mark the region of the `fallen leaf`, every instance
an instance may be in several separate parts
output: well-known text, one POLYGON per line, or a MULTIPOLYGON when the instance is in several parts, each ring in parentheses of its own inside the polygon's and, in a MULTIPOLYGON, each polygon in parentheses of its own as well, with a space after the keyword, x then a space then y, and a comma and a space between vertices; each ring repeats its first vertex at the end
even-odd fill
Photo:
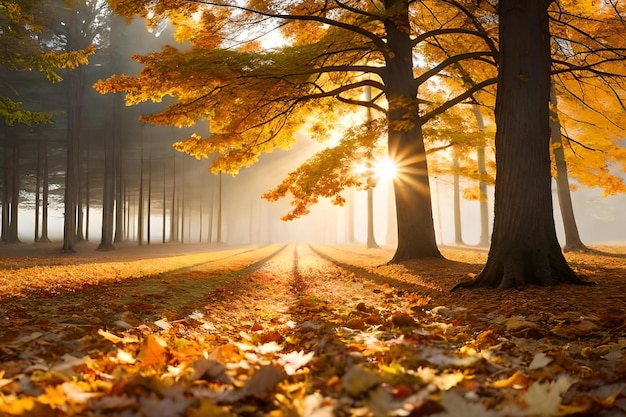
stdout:
POLYGON ((278 354, 279 358, 278 362, 284 369, 287 375, 294 375, 297 371, 299 369, 306 365, 314 356, 314 352, 310 352, 305 354, 303 351, 295 351, 285 354, 278 354))
POLYGON ((511 387, 517 389, 523 389, 529 386, 530 382, 523 372, 518 370, 507 379, 495 381, 493 384, 494 387, 499 388, 511 387))
POLYGON ((540 353, 536 353, 533 359, 529 365, 528 368, 531 370, 542 368, 548 365, 552 362, 553 362, 554 358, 551 357, 542 352, 538 352, 540 353))
POLYGON ((148 335, 144 340, 139 353, 136 359, 141 362, 142 367, 146 368, 151 367, 163 367, 166 363, 166 343, 160 338, 154 335, 148 335))
POLYGON ((474 400, 470 401, 454 390, 441 392, 441 404, 444 408, 446 412, 433 414, 430 417, 500 417, 504 414, 494 410, 488 410, 481 402, 474 400))
POLYGON ((218 396, 219 402, 230 403, 235 402, 247 397, 256 397, 260 398, 271 392, 276 386, 280 382, 285 379, 286 375, 283 370, 271 365, 265 365, 258 369, 242 388, 238 390, 224 392, 223 395, 218 396))
POLYGON ((573 382, 567 375, 561 375, 556 381, 548 382, 542 382, 536 381, 531 384, 524 398, 524 400, 528 407, 525 411, 530 415, 543 416, 547 417, 557 415, 562 401, 562 395, 569 389, 573 382))

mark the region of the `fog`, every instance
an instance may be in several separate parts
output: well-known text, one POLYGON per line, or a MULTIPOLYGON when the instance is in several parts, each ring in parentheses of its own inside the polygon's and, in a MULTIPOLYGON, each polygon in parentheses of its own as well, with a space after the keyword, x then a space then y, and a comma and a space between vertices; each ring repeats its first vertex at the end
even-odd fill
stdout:
MULTIPOLYGON (((323 199, 314 207, 309 215, 286 223, 279 218, 289 211, 289 197, 272 203, 261 198, 262 194, 278 184, 288 173, 321 148, 320 144, 306 138, 300 138, 292 150, 263 155, 257 164, 243 170, 236 176, 222 174, 222 243, 237 245, 283 242, 317 242, 331 244, 348 242, 365 243, 367 234, 366 191, 348 190, 344 192, 348 202, 344 207, 338 207, 323 199), (352 239, 349 224, 351 210, 354 223, 352 239)), ((179 240, 185 243, 210 242, 217 242, 217 226, 218 176, 208 171, 209 162, 178 153, 175 157, 183 171, 185 200, 185 222, 181 227, 179 240), (215 209, 210 214, 211 203, 215 209)), ((626 209, 626 196, 619 195, 603 198, 600 190, 581 187, 571 193, 578 227, 583 243, 623 243, 626 239, 626 224, 623 220, 626 209)), ((453 190, 452 178, 439 176, 431 179, 434 224, 438 243, 442 245, 454 244, 453 190)), ((378 245, 393 247, 396 241, 395 209, 389 180, 378 183, 374 190, 374 231, 378 245)), ((143 244, 158 244, 171 241, 170 208, 166 207, 164 236, 163 219, 162 186, 155 179, 150 203, 150 233, 144 232, 143 244)), ((461 216, 463 243, 474 246, 479 241, 480 227, 479 203, 461 198, 461 216)), ((25 203, 20 206, 19 222, 20 240, 27 243, 34 240, 34 210, 25 203)), ((62 206, 50 206, 49 238, 54 241, 62 242, 63 224, 62 206)), ((127 209, 128 225, 127 239, 135 241, 138 235, 137 214, 137 195, 130 195, 127 209)), ((89 219, 89 240, 96 242, 100 241, 101 221, 100 207, 91 207, 89 219)), ((555 189, 553 185, 556 229, 560 241, 564 244, 564 236, 555 189)), ((153 162, 152 173, 167 172, 172 168, 162 165, 173 158, 161 158, 153 162)), ((493 187, 489 187, 490 228, 493 214, 493 187)), ((144 206, 148 206, 146 189, 144 191, 144 206)), ((461 186, 472 186, 467 182, 461 186)))

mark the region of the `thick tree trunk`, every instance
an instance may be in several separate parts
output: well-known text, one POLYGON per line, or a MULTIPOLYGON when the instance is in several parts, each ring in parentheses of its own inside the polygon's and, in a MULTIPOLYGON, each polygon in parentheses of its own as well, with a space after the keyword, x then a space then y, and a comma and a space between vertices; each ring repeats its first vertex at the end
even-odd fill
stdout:
MULTIPOLYGON (((579 234, 574 214, 569 185, 568 175, 561 135, 561 127, 558 115, 555 111, 550 111, 550 126, 551 138, 556 169, 556 178, 557 194, 564 230, 566 240, 563 249, 565 252, 574 251, 589 251, 582 241, 579 234)), ((556 93, 554 87, 554 83, 551 83, 551 90, 550 99, 555 110, 557 105, 556 93)))
POLYGON ((461 284, 456 287, 489 287, 504 288, 519 287, 527 284, 550 285, 561 283, 582 283, 567 263, 561 251, 555 229, 551 194, 549 113, 550 69, 549 31, 547 9, 550 0, 501 0, 500 5, 500 63, 496 104, 496 154, 497 170, 495 190, 495 217, 491 247, 486 265, 475 281, 461 284))
POLYGON ((386 93, 389 106, 388 150, 390 159, 396 163, 399 174, 394 181, 398 235, 398 246, 390 263, 397 263, 415 258, 442 257, 436 243, 424 140, 418 113, 417 99, 417 87, 413 75, 412 42, 406 27, 410 27, 408 13, 408 2, 401 0, 385 0, 385 8, 394 14, 384 21, 389 49, 385 56, 387 71, 385 79, 386 93))

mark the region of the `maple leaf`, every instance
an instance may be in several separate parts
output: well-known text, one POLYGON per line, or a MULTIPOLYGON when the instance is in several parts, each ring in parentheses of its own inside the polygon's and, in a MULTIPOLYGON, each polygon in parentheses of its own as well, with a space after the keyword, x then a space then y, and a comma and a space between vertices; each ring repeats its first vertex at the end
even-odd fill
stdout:
POLYGON ((538 381, 532 383, 527 392, 524 399, 528 407, 525 411, 530 415, 543 416, 547 417, 557 415, 562 401, 562 396, 570 387, 575 382, 566 375, 562 375, 555 381, 542 383, 538 381))
POLYGON ((152 335, 148 335, 144 340, 137 358, 141 363, 143 368, 154 367, 160 367, 165 365, 167 359, 166 356, 166 343, 162 339, 152 335))

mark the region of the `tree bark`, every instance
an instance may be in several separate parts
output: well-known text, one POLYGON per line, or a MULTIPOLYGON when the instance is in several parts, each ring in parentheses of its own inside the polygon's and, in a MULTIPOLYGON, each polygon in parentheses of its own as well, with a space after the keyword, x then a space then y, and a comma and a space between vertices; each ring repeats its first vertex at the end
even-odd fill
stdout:
POLYGON ((384 0, 385 7, 392 15, 384 20, 389 50, 385 53, 386 67, 385 81, 387 99, 389 104, 388 115, 388 147, 389 157, 398 167, 399 175, 394 180, 398 237, 398 244, 394 256, 389 263, 396 263, 417 258, 441 257, 436 241, 432 212, 428 171, 423 134, 417 106, 417 86, 414 81, 412 40, 406 28, 410 27, 407 2, 403 0, 384 0))
POLYGON ((551 192, 549 110, 548 106, 550 87, 550 38, 547 9, 550 0, 501 0, 499 5, 500 51, 496 113, 497 132, 495 141, 497 170, 495 189, 495 204, 493 237, 487 262, 482 271, 474 281, 460 284, 456 287, 490 287, 503 289, 523 286, 527 284, 550 285, 561 283, 583 283, 566 262, 557 239, 554 222, 551 192))

